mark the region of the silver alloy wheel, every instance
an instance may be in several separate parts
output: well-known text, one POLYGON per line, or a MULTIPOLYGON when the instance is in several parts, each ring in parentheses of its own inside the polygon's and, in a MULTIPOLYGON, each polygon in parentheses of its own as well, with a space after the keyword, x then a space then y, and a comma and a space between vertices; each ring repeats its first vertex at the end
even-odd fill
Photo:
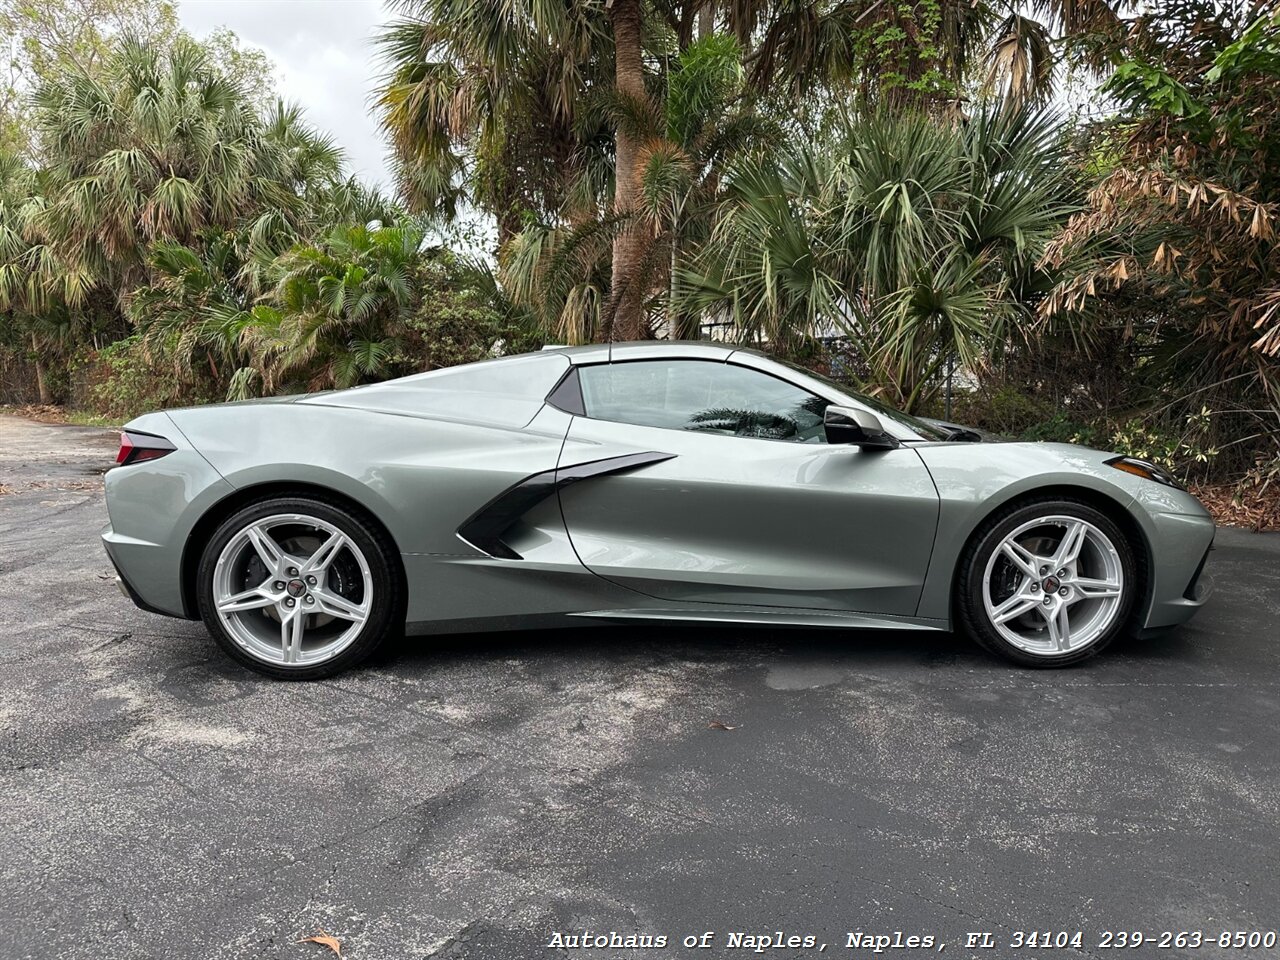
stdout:
POLYGON ((1023 523, 1006 536, 988 560, 983 581, 984 608, 991 623, 1004 639, 1024 651, 1043 656, 1061 656, 1079 651, 1100 639, 1113 625, 1120 610, 1125 587, 1123 567, 1117 549, 1105 532, 1087 521, 1068 515, 1048 515, 1023 523))
POLYGON ((373 579, 367 559, 352 539, 331 523, 306 514, 278 514, 251 522, 233 536, 220 553, 213 574, 213 600, 217 615, 228 633, 245 652, 259 661, 286 666, 310 666, 334 659, 358 637, 369 618, 373 600, 373 579))

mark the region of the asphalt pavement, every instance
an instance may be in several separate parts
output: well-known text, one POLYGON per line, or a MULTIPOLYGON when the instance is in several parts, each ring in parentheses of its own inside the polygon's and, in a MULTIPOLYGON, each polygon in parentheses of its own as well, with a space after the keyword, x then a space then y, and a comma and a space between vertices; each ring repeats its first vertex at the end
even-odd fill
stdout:
MULTIPOLYGON (((0 417, 0 908, 0 958, 320 958, 332 953, 300 938, 328 933, 351 960, 770 956, 921 956, 917 949, 849 947, 849 934, 933 936, 949 956, 1113 956, 1105 932, 1280 931, 1280 536, 1221 530, 1209 567, 1217 592, 1194 623, 1161 640, 1125 641, 1075 670, 1026 672, 994 660, 957 636, 660 627, 407 639, 362 669, 326 682, 288 685, 252 676, 221 655, 200 625, 144 614, 119 594, 97 535, 106 518, 100 476, 115 452, 114 433, 0 417), (582 933, 667 937, 663 949, 567 948, 582 933), (1079 948, 1012 950, 1018 931, 1083 933, 1079 948), (815 946, 727 946, 731 934, 813 936, 815 946), (990 933, 993 950, 966 948, 972 932, 990 933), (711 932, 708 949, 684 949, 682 939, 711 932)), ((1155 941, 1124 956, 1279 957, 1280 948, 1162 950, 1155 941)))

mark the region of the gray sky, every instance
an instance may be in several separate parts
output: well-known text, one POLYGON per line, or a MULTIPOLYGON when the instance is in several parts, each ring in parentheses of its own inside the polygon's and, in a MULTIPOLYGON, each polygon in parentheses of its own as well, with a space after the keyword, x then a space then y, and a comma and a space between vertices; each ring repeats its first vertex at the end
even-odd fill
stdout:
POLYGON ((244 43, 263 49, 277 66, 278 93, 304 107, 311 123, 334 137, 346 151, 351 170, 364 179, 389 184, 385 147, 369 104, 375 77, 381 73, 371 41, 378 25, 392 18, 380 0, 178 0, 178 13, 184 28, 199 38, 220 25, 232 29, 244 43))

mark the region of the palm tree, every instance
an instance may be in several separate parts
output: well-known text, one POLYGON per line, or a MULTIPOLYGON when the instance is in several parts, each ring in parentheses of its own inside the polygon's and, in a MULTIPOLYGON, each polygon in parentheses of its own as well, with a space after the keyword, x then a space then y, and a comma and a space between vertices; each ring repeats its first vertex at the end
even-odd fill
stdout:
MULTIPOLYGON (((126 36, 116 40, 93 70, 70 69, 35 90, 33 112, 39 169, 6 165, 0 209, 0 304, 28 327, 33 350, 42 361, 65 359, 80 345, 100 346, 139 327, 147 356, 172 362, 187 385, 206 375, 215 387, 226 390, 232 371, 248 369, 236 341, 255 300, 273 283, 272 266, 281 254, 339 221, 394 223, 401 213, 379 193, 343 176, 342 155, 331 139, 308 127, 298 108, 278 102, 265 107, 211 61, 205 48, 182 36, 169 43, 144 43, 126 36)), ((233 389, 248 387, 243 372, 233 389)))
POLYGON ((25 237, 28 206, 38 194, 37 173, 15 152, 0 148, 0 309, 10 314, 26 304, 29 277, 25 260, 30 247, 25 237))
POLYGON ((398 339, 415 296, 413 273, 423 246, 423 230, 415 225, 373 228, 361 224, 335 226, 319 243, 298 245, 276 261, 276 285, 245 326, 241 342, 256 359, 258 372, 267 391, 299 379, 309 388, 344 387, 385 374, 399 347, 398 339))
POLYGON ((395 147, 400 191, 413 209, 449 219, 466 207, 478 207, 497 218, 500 245, 518 233, 528 215, 545 221, 579 205, 594 208, 608 193, 612 174, 610 134, 593 95, 610 85, 604 66, 609 30, 602 11, 593 4, 498 3, 494 2, 458 3, 451 0, 396 0, 402 18, 387 28, 379 41, 388 71, 379 99, 384 125, 395 147))
POLYGON ((1082 66, 1096 72, 1111 65, 1107 47, 1123 38, 1128 27, 1121 15, 1139 6, 1132 0, 936 0, 927 3, 901 4, 863 0, 810 0, 802 3, 751 5, 737 15, 738 37, 745 46, 758 39, 749 58, 751 83, 763 91, 781 83, 798 96, 824 90, 855 92, 865 103, 916 108, 927 102, 950 108, 979 92, 996 95, 1009 107, 1046 102, 1052 95, 1061 65, 1082 66))
POLYGON ((763 115, 745 89, 741 47, 730 34, 711 33, 694 42, 674 60, 669 71, 663 118, 665 129, 651 133, 642 150, 642 206, 655 249, 667 249, 666 265, 665 331, 672 338, 698 337, 697 315, 682 312, 675 288, 678 267, 685 257, 707 241, 715 207, 723 193, 723 173, 734 158, 782 139, 783 125, 763 115))
MULTIPOLYGON (((531 225, 514 238, 501 257, 501 275, 515 301, 542 315, 545 326, 564 342, 581 342, 596 336, 608 337, 609 292, 618 290, 613 245, 620 231, 629 230, 635 247, 634 270, 627 282, 640 293, 645 329, 632 332, 632 337, 648 334, 648 316, 661 311, 664 320, 658 327, 671 336, 696 336, 695 317, 678 311, 678 299, 671 294, 677 263, 706 239, 709 214, 719 196, 724 166, 730 159, 778 134, 779 127, 758 114, 752 100, 744 95, 740 47, 729 34, 708 34, 671 59, 662 111, 634 111, 627 119, 628 134, 639 143, 639 186, 629 214, 603 210, 598 216, 559 226, 531 225)), ((614 337, 624 336, 615 321, 614 337)))
POLYGON ((197 249, 172 241, 159 241, 150 248, 149 283, 135 290, 130 299, 130 316, 139 332, 143 349, 157 363, 167 362, 172 366, 177 382, 188 386, 205 381, 229 392, 231 400, 246 397, 252 374, 250 356, 243 343, 245 331, 254 321, 253 295, 243 280, 242 246, 233 232, 211 232, 200 239, 197 249))
POLYGON ((1031 315, 1052 281, 1037 265, 1049 240, 1078 206, 1062 162, 1059 131, 1049 116, 989 110, 962 124, 942 125, 920 113, 889 113, 844 119, 815 147, 795 144, 775 155, 756 156, 734 165, 713 233, 692 268, 682 272, 680 289, 690 311, 720 314, 732 321, 738 338, 792 350, 820 332, 845 334, 867 363, 875 386, 908 410, 916 406, 950 356, 977 370, 1031 315))
MULTIPOLYGON (((952 104, 984 84, 1011 108, 1044 100, 1052 89, 1057 51, 1085 50, 1057 40, 1121 28, 1117 12, 1130 0, 1039 0, 1029 6, 1008 0, 939 0, 910 6, 874 0, 718 3, 713 0, 578 0, 563 4, 397 0, 402 17, 382 38, 389 71, 381 97, 384 124, 396 146, 402 189, 411 207, 452 215, 469 203, 496 216, 501 260, 521 266, 526 288, 534 290, 533 274, 562 273, 566 262, 580 264, 574 283, 553 283, 563 294, 555 321, 598 337, 633 338, 650 334, 649 309, 663 285, 654 261, 672 220, 656 225, 649 204, 658 173, 669 187, 679 165, 669 145, 654 150, 654 119, 669 112, 662 102, 692 44, 720 30, 736 38, 745 73, 739 97, 768 101, 794 137, 806 133, 794 117, 822 113, 849 95, 903 109, 952 104), (609 249, 604 278, 593 255, 606 233, 609 249), (674 162, 654 162, 661 150, 674 162), (585 322, 598 309, 599 323, 585 322)), ((677 219, 690 227, 690 210, 677 219)))
MULTIPOLYGON (((636 340, 647 334, 647 325, 643 310, 644 288, 641 273, 644 239, 636 223, 626 222, 618 232, 613 246, 612 271, 606 330, 609 339, 636 340)), ((640 0, 614 0, 609 6, 609 18, 614 40, 614 92, 620 103, 632 113, 642 115, 648 100, 643 59, 642 26, 642 6, 640 0)), ((613 211, 616 216, 628 217, 638 205, 642 187, 641 143, 629 123, 617 123, 615 139, 615 181, 613 211)))
MULTIPOLYGON (((398 0, 403 19, 384 33, 383 48, 390 70, 380 99, 385 125, 398 152, 401 186, 411 206, 451 214, 469 199, 497 217, 500 249, 511 243, 531 218, 542 233, 609 221, 611 251, 608 286, 601 292, 603 315, 595 336, 633 339, 648 335, 644 305, 650 291, 644 258, 652 251, 639 217, 643 191, 646 130, 653 124, 652 88, 661 55, 668 61, 693 42, 693 22, 706 2, 662 5, 630 0, 543 5, 537 2, 461 4, 446 0, 398 0)), ((536 238, 527 238, 521 246, 544 245, 536 238)))
POLYGON ((280 105, 264 119, 256 110, 250 95, 217 70, 199 45, 181 36, 169 46, 148 45, 125 37, 97 71, 72 71, 38 88, 35 97, 38 137, 49 180, 40 208, 31 216, 28 233, 32 241, 49 249, 39 280, 45 292, 73 308, 82 306, 95 286, 126 293, 146 278, 148 245, 155 242, 192 244, 209 230, 233 229, 251 212, 268 211, 281 230, 297 229, 305 219, 308 193, 339 180, 342 155, 330 140, 305 127, 297 111, 280 105))
POLYGON ((48 326, 38 322, 37 317, 45 305, 37 279, 39 263, 45 252, 42 248, 32 246, 27 239, 28 225, 34 208, 38 205, 40 191, 38 174, 17 152, 0 147, 0 314, 5 317, 9 334, 31 348, 39 401, 45 405, 53 400, 41 355, 43 346, 48 347, 48 326))

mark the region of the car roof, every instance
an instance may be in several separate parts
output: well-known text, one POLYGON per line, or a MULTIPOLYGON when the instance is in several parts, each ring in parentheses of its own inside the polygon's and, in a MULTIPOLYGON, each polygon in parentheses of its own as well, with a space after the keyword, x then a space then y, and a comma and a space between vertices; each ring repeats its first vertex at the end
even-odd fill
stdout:
POLYGON ((543 352, 553 352, 563 355, 574 365, 630 360, 664 358, 691 358, 717 360, 724 360, 741 348, 734 345, 714 343, 706 341, 639 341, 573 346, 548 346, 543 348, 543 352))

